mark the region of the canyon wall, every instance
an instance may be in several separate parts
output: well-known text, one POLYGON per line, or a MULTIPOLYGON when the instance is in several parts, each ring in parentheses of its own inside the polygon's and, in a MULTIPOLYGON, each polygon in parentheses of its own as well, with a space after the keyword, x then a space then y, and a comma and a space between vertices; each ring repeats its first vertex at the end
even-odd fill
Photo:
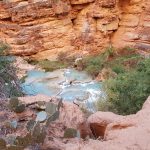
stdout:
POLYGON ((75 54, 79 56, 81 55, 94 54, 103 51, 107 47, 111 45, 118 48, 131 45, 143 50, 148 50, 150 47, 150 0, 4 0, 0 2, 0 39, 10 44, 12 48, 10 52, 17 55, 26 56, 31 56, 38 59, 55 59, 60 52, 68 53, 70 56, 75 54))

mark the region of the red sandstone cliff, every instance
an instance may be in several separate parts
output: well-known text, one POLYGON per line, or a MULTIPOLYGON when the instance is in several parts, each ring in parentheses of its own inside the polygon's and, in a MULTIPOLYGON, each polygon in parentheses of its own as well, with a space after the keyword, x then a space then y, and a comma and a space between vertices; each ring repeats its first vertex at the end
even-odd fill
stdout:
POLYGON ((103 50, 103 48, 111 44, 117 47, 121 47, 131 45, 138 47, 140 49, 150 49, 150 1, 148 0, 4 0, 0 2, 0 38, 10 44, 12 48, 11 52, 20 55, 31 55, 37 58, 43 58, 56 59, 58 52, 67 52, 71 54, 76 53, 85 54, 98 52, 103 50))

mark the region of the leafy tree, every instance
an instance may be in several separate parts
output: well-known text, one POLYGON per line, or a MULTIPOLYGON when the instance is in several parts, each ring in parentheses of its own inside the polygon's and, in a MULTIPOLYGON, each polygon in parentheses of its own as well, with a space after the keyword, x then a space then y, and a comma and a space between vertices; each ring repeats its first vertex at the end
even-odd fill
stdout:
MULTIPOLYGON (((133 70, 131 70, 128 72, 123 73, 118 75, 115 79, 110 79, 104 83, 104 87, 107 97, 106 95, 106 100, 103 100, 103 107, 107 109, 124 115, 136 113, 139 109, 140 110, 143 104, 147 98, 150 94, 150 59, 147 59, 142 61, 137 65, 137 69, 133 70), (104 101, 107 106, 104 107, 104 101)), ((99 104, 100 110, 101 108, 101 101, 99 104)))

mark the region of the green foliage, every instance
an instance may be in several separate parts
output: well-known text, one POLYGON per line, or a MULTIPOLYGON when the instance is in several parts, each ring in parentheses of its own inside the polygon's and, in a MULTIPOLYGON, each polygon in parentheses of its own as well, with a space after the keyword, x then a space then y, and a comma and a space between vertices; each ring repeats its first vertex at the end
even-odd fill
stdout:
POLYGON ((111 68, 113 72, 117 73, 118 74, 126 72, 128 66, 129 68, 131 64, 133 68, 133 64, 137 65, 136 64, 140 57, 141 58, 138 54, 136 54, 134 49, 129 47, 128 47, 124 49, 125 53, 125 55, 119 54, 116 53, 114 48, 113 47, 109 47, 107 48, 106 48, 105 52, 96 56, 90 56, 83 59, 84 69, 86 71, 91 75, 94 77, 96 77, 103 68, 111 68), (131 55, 130 52, 130 51, 132 51, 131 55))
POLYGON ((7 97, 20 96, 22 95, 22 93, 21 89, 19 85, 19 81, 16 75, 16 69, 12 64, 12 63, 14 59, 10 56, 5 56, 5 55, 9 49, 9 46, 6 44, 2 42, 0 42, 0 97, 5 98, 7 97))
POLYGON ((0 41, 0 55, 4 55, 10 48, 8 44, 6 43, 2 43, 4 42, 0 41))
MULTIPOLYGON (((137 69, 127 72, 120 74, 114 79, 110 79, 104 83, 104 86, 106 94, 106 100, 103 101, 103 107, 106 103, 106 106, 105 106, 107 109, 124 115, 136 113, 139 109, 140 110, 145 100, 146 100, 150 93, 150 59, 147 59, 142 61, 137 65, 137 69)), ((101 105, 101 101, 100 104, 98 105, 101 105)))
POLYGON ((57 69, 61 69, 66 67, 66 65, 64 63, 56 61, 44 60, 40 61, 39 60, 38 64, 40 67, 46 71, 53 71, 57 69))
POLYGON ((115 112, 117 112, 115 108, 112 108, 112 104, 111 103, 108 99, 104 98, 100 97, 102 98, 98 98, 100 99, 96 102, 97 109, 100 111, 107 111, 105 112, 110 111, 117 113, 115 112))
POLYGON ((85 70, 86 72, 94 77, 96 77, 99 73, 102 68, 100 65, 89 65, 85 70))
POLYGON ((30 64, 34 65, 38 65, 43 69, 48 72, 50 71, 50 72, 55 70, 65 68, 69 66, 72 66, 75 60, 75 57, 73 56, 69 56, 69 58, 66 52, 60 52, 58 55, 57 60, 53 61, 47 59, 41 60, 26 59, 26 61, 30 64))
POLYGON ((105 67, 108 67, 112 69, 112 71, 118 74, 121 74, 135 69, 136 68, 138 63, 143 60, 141 56, 138 54, 133 53, 135 54, 130 54, 123 56, 117 56, 113 59, 110 61, 108 61, 105 63, 105 67))
POLYGON ((142 61, 139 63, 137 68, 138 72, 141 72, 149 74, 150 72, 150 58, 148 59, 144 59, 146 60, 142 61))
POLYGON ((109 56, 114 56, 115 52, 115 51, 114 47, 110 46, 111 47, 107 47, 105 51, 105 53, 109 56))
POLYGON ((96 77, 100 71, 103 67, 105 62, 106 62, 108 55, 106 53, 96 56, 90 56, 86 58, 83 59, 84 66, 84 70, 88 72, 88 73, 94 77, 96 77))
POLYGON ((117 64, 113 66, 112 67, 112 71, 118 74, 123 73, 125 73, 125 69, 123 65, 119 64, 117 66, 117 64))

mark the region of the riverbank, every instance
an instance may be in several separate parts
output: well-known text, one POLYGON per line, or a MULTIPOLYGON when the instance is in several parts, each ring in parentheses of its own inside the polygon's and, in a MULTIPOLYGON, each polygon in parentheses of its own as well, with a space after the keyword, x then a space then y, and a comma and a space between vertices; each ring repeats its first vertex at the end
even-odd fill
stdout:
POLYGON ((23 90, 27 95, 31 95, 44 94, 50 96, 56 97, 57 96, 61 97, 65 101, 67 101, 78 104, 81 108, 87 109, 90 111, 95 112, 97 109, 95 105, 96 102, 102 94, 101 84, 93 80, 92 79, 87 73, 82 71, 78 71, 74 69, 60 69, 51 72, 47 72, 35 70, 28 71, 28 72, 24 81, 21 86, 22 86, 23 90))
MULTIPOLYGON (((131 47, 125 47, 122 49, 117 51, 112 48, 107 49, 105 52, 96 56, 89 56, 84 58, 80 58, 78 62, 76 62, 74 66, 81 71, 77 71, 73 68, 65 69, 59 69, 50 73, 46 73, 38 71, 30 71, 28 81, 24 85, 28 95, 33 95, 41 93, 51 96, 62 96, 64 99, 74 101, 78 99, 77 103, 83 105, 79 102, 86 98, 87 100, 90 96, 95 98, 90 98, 88 107, 91 107, 91 101, 95 101, 94 103, 96 110, 105 111, 111 111, 122 115, 135 113, 140 110, 145 100, 149 95, 149 72, 148 68, 150 60, 149 58, 141 56, 137 50, 131 47), (83 76, 86 80, 88 74, 91 78, 88 85, 85 80, 81 81, 76 81, 76 77, 82 76, 82 73, 87 75, 83 76), (73 75, 70 79, 66 77, 66 72, 73 75), (140 90, 143 95, 142 97, 139 92, 135 92, 140 90), (98 87, 97 85, 100 81, 100 86, 98 87), (106 93, 105 96, 101 93, 106 93), (96 103, 95 99, 99 100, 96 103), (38 78, 35 81, 34 78, 38 78), (97 80, 91 80, 95 78, 97 80), (144 91, 141 89, 147 89, 144 91), (72 96, 76 94, 78 96, 72 96), (133 107, 130 106, 132 103, 133 107), (142 79, 144 76, 144 80, 142 79), (138 103, 135 105, 133 104, 138 103), (126 99, 126 101, 123 100, 126 99)), ((46 60, 47 64, 53 64, 52 61, 46 60)), ((37 64, 33 66, 40 64, 40 60, 37 64)), ((62 60, 66 61, 65 58, 62 60)))

